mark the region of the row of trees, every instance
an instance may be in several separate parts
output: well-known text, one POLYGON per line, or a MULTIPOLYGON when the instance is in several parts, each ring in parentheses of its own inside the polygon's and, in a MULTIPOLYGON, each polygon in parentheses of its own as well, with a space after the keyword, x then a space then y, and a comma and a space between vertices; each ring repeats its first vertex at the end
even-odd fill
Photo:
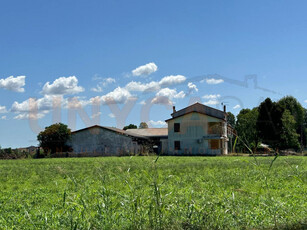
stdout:
MULTIPOLYGON (((123 130, 132 129, 137 129, 137 126, 133 124, 129 124, 129 125, 124 127, 123 130)), ((146 122, 141 122, 139 126, 139 130, 140 129, 148 128, 148 126, 146 122)))
POLYGON ((244 142, 255 151, 261 142, 268 145, 276 151, 288 149, 303 150, 306 145, 307 127, 307 111, 293 96, 287 96, 274 103, 270 98, 265 99, 259 106, 252 109, 242 109, 235 119, 234 115, 228 112, 228 121, 235 129, 240 140, 237 145, 240 150, 245 149, 243 142, 244 142))

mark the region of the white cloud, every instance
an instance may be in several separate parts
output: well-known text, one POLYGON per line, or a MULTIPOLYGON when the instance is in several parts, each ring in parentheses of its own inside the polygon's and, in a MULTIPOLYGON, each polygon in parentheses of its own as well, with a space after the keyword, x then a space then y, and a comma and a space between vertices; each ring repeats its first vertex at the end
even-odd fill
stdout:
POLYGON ((110 84, 114 83, 117 81, 113 78, 103 78, 105 79, 101 79, 103 80, 97 84, 96 87, 91 88, 91 91, 96 92, 102 92, 104 87, 105 87, 110 84))
POLYGON ((129 82, 125 87, 128 91, 133 91, 148 92, 152 92, 156 91, 160 89, 159 83, 154 81, 151 81, 153 82, 142 84, 144 83, 139 82, 131 81, 133 82, 129 82))
POLYGON ((88 100, 84 100, 79 97, 74 97, 64 100, 64 108, 73 109, 80 109, 84 107, 89 104, 90 104, 90 101, 88 100))
POLYGON ((160 82, 159 83, 161 87, 164 87, 172 85, 177 84, 183 83, 186 79, 186 77, 182 75, 172 75, 164 77, 160 80, 160 82))
POLYGON ((212 94, 208 95, 204 95, 203 98, 206 99, 215 99, 220 98, 221 95, 219 94, 212 94))
POLYGON ((181 90, 178 94, 176 90, 176 89, 163 88, 156 94, 155 98, 153 98, 151 102, 155 104, 172 104, 171 100, 175 98, 176 99, 183 98, 187 95, 182 91, 181 90))
POLYGON ((11 76, 5 79, 0 79, 0 88, 2 88, 16 92, 23 92, 26 90, 23 88, 25 85, 25 80, 26 76, 18 76, 14 78, 15 77, 11 76))
POLYGON ((153 126, 164 127, 166 126, 166 122, 164 121, 159 120, 157 121, 150 120, 148 123, 153 126))
POLYGON ((238 104, 234 106, 233 109, 238 109, 242 107, 238 104))
POLYGON ((42 93, 46 95, 59 95, 72 94, 76 94, 84 91, 84 88, 80 86, 78 86, 78 80, 75 76, 72 76, 68 77, 61 77, 57 79, 51 84, 48 81, 43 87, 42 93))
POLYGON ((93 119, 100 116, 100 115, 103 113, 99 112, 94 114, 90 117, 93 119))
POLYGON ((307 100, 303 101, 306 103, 307 103, 307 100))
POLYGON ((119 104, 123 104, 132 96, 128 90, 124 88, 118 87, 117 88, 107 94, 102 96, 98 99, 97 96, 95 100, 99 100, 104 104, 113 104, 117 103, 119 104))
POLYGON ((187 86, 188 86, 189 92, 189 94, 193 92, 193 91, 198 92, 198 89, 196 85, 191 82, 189 82, 187 86))
POLYGON ((215 105, 219 104, 219 101, 215 99, 211 99, 203 103, 206 105, 215 105))
POLYGON ((205 80, 207 84, 219 84, 224 82, 224 80, 222 79, 208 78, 206 79, 205 79, 199 82, 203 83, 205 80))
POLYGON ((42 98, 37 99, 31 98, 20 103, 19 103, 15 101, 12 106, 11 108, 11 112, 17 113, 19 114, 14 117, 14 119, 39 119, 43 117, 52 110, 61 106, 67 103, 65 99, 64 100, 62 96, 56 96, 46 95, 42 98))
POLYGON ((1 116, 0 120, 6 120, 7 118, 7 116, 1 116))
POLYGON ((91 91, 96 92, 102 92, 103 90, 103 88, 98 84, 97 83, 96 87, 91 88, 91 91))
POLYGON ((40 112, 42 113, 22 113, 17 115, 12 119, 19 120, 25 120, 23 119, 35 120, 40 119, 44 117, 46 113, 44 112, 40 112))
POLYGON ((0 114, 3 113, 7 113, 8 112, 6 108, 6 106, 0 106, 0 114))
POLYGON ((146 64, 138 67, 132 71, 132 75, 134 76, 149 75, 157 71, 158 69, 158 68, 155 63, 151 62, 151 63, 146 64))
POLYGON ((206 105, 216 105, 220 103, 218 99, 219 98, 222 96, 219 94, 212 94, 208 95, 204 95, 203 98, 208 100, 207 101, 203 103, 206 105))
POLYGON ((111 113, 107 115, 111 118, 115 118, 115 115, 112 113, 111 113))

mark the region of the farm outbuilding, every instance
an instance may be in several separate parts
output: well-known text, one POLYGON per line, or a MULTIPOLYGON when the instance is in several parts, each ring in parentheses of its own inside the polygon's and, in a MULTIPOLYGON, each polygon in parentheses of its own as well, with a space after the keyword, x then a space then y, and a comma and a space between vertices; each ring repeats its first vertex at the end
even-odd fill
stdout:
POLYGON ((108 127, 96 125, 91 127, 86 128, 72 132, 72 136, 71 140, 67 144, 72 147, 73 152, 78 154, 99 155, 107 156, 112 155, 117 156, 142 153, 145 151, 144 147, 148 141, 148 137, 140 136, 132 134, 128 134, 123 130, 111 127, 108 127))
POLYGON ((154 152, 165 155, 219 155, 228 153, 228 139, 227 134, 230 127, 227 123, 225 108, 221 111, 199 103, 196 103, 178 111, 173 106, 173 112, 170 119, 166 120, 168 128, 151 128, 122 130, 117 128, 101 126, 97 125, 72 132, 72 138, 68 143, 72 148, 74 153, 80 154, 81 153, 92 155, 104 155, 102 156, 112 155, 117 156, 135 154, 140 154, 148 152, 154 152))

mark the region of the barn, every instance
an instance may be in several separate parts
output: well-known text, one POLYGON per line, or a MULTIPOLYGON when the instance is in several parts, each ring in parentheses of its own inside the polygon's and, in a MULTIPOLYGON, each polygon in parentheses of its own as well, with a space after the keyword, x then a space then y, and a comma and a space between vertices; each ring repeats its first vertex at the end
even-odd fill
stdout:
POLYGON ((230 127, 227 124, 227 115, 224 106, 224 111, 218 110, 200 103, 196 103, 178 111, 173 106, 173 112, 170 119, 166 120, 168 128, 129 129, 125 131, 117 128, 97 125, 72 132, 72 138, 67 144, 71 146, 74 153, 81 154, 107 156, 119 156, 137 154, 141 154, 149 152, 154 152, 165 155, 219 155, 228 153, 228 142, 227 131, 230 127))

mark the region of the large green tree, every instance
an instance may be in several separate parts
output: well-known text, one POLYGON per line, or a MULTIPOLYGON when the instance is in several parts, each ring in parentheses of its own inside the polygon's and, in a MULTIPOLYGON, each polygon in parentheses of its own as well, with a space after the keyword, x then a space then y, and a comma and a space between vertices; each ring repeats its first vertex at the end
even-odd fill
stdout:
POLYGON ((235 118, 234 114, 230 113, 232 112, 227 112, 227 123, 233 127, 234 129, 235 125, 235 118))
MULTIPOLYGON (((245 142, 245 144, 254 149, 257 147, 259 139, 258 138, 258 133, 256 129, 256 125, 258 116, 258 109, 256 108, 251 109, 253 110, 247 109, 242 109, 238 115, 237 116, 236 125, 235 125, 237 133, 241 141, 245 142)), ((244 144, 239 141, 238 143, 238 147, 242 149, 245 149, 244 144)))
POLYGON ((69 147, 68 145, 67 147, 67 141, 70 139, 71 135, 71 131, 68 127, 67 125, 61 123, 57 123, 47 127, 46 127, 44 131, 40 132, 37 138, 39 142, 41 147, 43 148, 45 153, 51 152, 49 153, 63 152, 68 151, 69 147))
POLYGON ((306 136, 304 121, 305 117, 305 111, 301 104, 297 101, 297 99, 292 96, 286 96, 279 100, 277 103, 279 105, 283 108, 284 112, 287 109, 294 118, 295 123, 294 126, 297 134, 296 137, 299 143, 303 146, 306 144, 304 140, 306 136))
POLYGON ((281 106, 274 102, 269 98, 267 98, 259 105, 258 110, 259 115, 258 116, 256 128, 257 128, 258 135, 262 142, 269 145, 277 151, 280 147, 282 127, 282 119, 283 109, 281 106))
POLYGON ((283 149, 293 148, 296 150, 298 150, 300 148, 300 144, 298 138, 299 136, 296 131, 295 126, 296 128, 296 123, 295 119, 293 115, 291 115, 290 111, 286 109, 283 113, 282 118, 282 122, 283 126, 282 127, 281 134, 280 138, 281 138, 280 144, 280 148, 283 149))

